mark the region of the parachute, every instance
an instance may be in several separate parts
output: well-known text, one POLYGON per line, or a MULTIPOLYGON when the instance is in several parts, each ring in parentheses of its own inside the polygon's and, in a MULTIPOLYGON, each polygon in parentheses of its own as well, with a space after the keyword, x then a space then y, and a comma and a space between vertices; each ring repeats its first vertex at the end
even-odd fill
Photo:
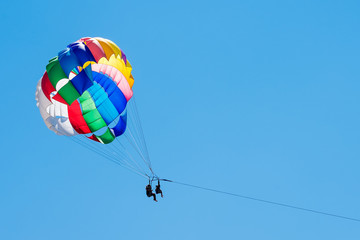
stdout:
POLYGON ((98 37, 86 37, 70 44, 55 57, 49 60, 44 74, 38 82, 35 97, 42 117, 47 127, 58 135, 68 136, 73 141, 122 166, 142 176, 153 179, 155 175, 152 169, 133 93, 134 78, 131 73, 132 67, 123 51, 111 40, 98 37))

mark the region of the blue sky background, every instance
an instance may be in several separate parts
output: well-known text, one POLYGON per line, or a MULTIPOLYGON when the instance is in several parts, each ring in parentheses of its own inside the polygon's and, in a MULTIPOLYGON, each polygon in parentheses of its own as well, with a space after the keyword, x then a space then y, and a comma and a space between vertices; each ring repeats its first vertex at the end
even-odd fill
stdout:
POLYGON ((0 216, 0 240, 121 239, 287 239, 360 239, 360 223, 268 205, 173 184, 164 184, 165 198, 158 203, 153 202, 144 195, 145 180, 62 137, 57 136, 46 128, 36 107, 34 97, 36 84, 45 69, 47 61, 68 44, 84 36, 101 36, 112 40, 122 48, 132 64, 135 81, 134 89, 152 162, 157 173, 163 177, 189 183, 348 216, 360 218, 359 170, 360 166, 360 110, 359 105, 360 1, 224 1, 28 1, 4 2, 0 10, 1 41, 2 45, 0 63, 2 75, 1 107, 0 216))

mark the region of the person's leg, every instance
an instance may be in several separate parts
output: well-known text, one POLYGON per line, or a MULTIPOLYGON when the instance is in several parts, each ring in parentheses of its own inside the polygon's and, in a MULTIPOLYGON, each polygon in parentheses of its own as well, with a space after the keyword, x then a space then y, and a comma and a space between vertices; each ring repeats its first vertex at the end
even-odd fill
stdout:
POLYGON ((155 191, 156 194, 161 194, 161 197, 163 197, 163 194, 161 188, 160 190, 160 186, 159 188, 157 187, 155 191))
POLYGON ((163 197, 163 194, 161 188, 160 190, 160 186, 157 186, 155 191, 157 195, 158 194, 161 194, 161 197, 163 197))
POLYGON ((153 193, 153 195, 152 193, 154 201, 158 202, 157 201, 156 198, 156 194, 153 193))

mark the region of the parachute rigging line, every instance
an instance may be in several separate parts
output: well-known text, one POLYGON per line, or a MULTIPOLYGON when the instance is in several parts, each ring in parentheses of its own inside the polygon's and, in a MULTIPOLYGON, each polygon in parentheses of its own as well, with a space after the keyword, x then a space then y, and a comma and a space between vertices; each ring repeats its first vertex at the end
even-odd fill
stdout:
MULTIPOLYGON (((123 144, 119 138, 115 138, 116 141, 110 144, 100 144, 94 141, 90 141, 85 137, 81 135, 71 137, 70 139, 82 146, 119 165, 139 175, 148 179, 154 178, 155 174, 152 168, 146 145, 145 140, 140 121, 135 104, 135 99, 131 99, 127 104, 129 107, 128 112, 128 116, 132 119, 127 126, 127 128, 124 134, 122 134, 126 137, 122 139, 125 140, 123 144), (145 165, 141 166, 140 162, 134 160, 136 154, 140 160, 141 159, 145 165), (124 144, 125 143, 132 147, 128 149, 124 144), (130 151, 131 149, 135 151, 132 154, 130 151), (143 168, 148 168, 149 172, 143 168)), ((108 112, 108 109, 104 108, 105 112, 108 112)))
POLYGON ((218 193, 226 195, 230 195, 236 197, 250 200, 268 204, 275 205, 288 208, 304 211, 327 216, 332 217, 358 222, 360 222, 360 219, 345 216, 317 210, 292 205, 279 202, 271 201, 263 199, 253 197, 240 194, 233 193, 215 189, 199 186, 191 184, 185 183, 180 182, 167 179, 160 179, 158 180, 173 183, 199 189, 218 193))
POLYGON ((143 130, 140 118, 138 111, 137 106, 135 99, 135 96, 133 96, 133 104, 130 104, 130 107, 133 107, 135 115, 135 121, 137 122, 138 128, 134 128, 140 132, 140 138, 143 145, 143 147, 145 151, 145 153, 150 164, 151 167, 151 163, 147 147, 143 130))
POLYGON ((140 176, 145 178, 149 178, 150 177, 146 174, 141 172, 130 165, 130 167, 125 160, 125 162, 123 162, 119 159, 116 159, 112 157, 111 157, 109 153, 99 150, 99 148, 95 148, 90 146, 87 144, 86 144, 81 140, 74 137, 72 137, 68 139, 70 139, 76 143, 92 151, 110 161, 120 166, 125 168, 134 173, 140 176))

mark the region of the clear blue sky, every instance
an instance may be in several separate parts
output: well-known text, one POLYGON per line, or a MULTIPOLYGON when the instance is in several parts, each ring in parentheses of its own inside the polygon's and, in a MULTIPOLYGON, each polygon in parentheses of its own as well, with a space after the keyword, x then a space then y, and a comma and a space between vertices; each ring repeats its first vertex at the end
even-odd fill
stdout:
POLYGON ((48 60, 68 44, 84 36, 101 36, 112 40, 124 50, 133 66, 135 81, 134 89, 152 162, 156 171, 163 177, 194 184, 343 215, 360 218, 360 173, 360 70, 360 5, 359 1, 92 1, 5 1, 0 9, 1 21, 1 109, 0 214, 0 240, 77 240, 162 239, 166 240, 219 239, 273 239, 277 240, 332 239, 360 240, 360 227, 359 223, 273 206, 172 184, 164 184, 165 197, 157 204, 144 195, 145 180, 62 137, 57 136, 46 128, 35 105, 35 87, 44 70, 48 60))

